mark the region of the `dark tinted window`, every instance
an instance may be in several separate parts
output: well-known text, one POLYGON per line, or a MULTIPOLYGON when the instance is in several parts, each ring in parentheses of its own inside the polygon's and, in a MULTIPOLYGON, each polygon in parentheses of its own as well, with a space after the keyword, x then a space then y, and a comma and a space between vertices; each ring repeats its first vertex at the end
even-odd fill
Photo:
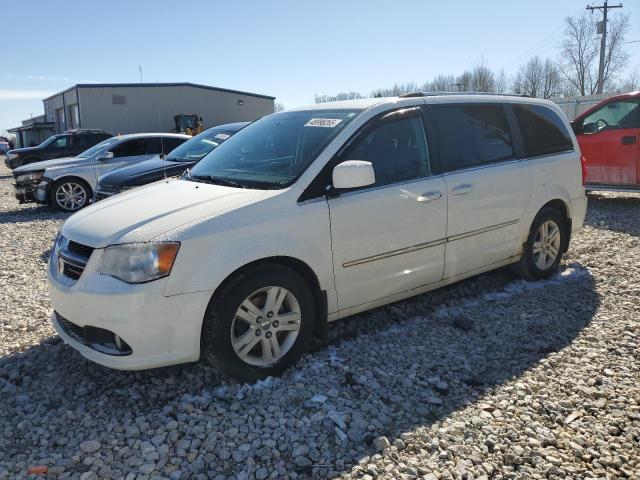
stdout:
POLYGON ((426 176, 430 175, 430 168, 428 152, 423 125, 420 115, 393 121, 384 121, 380 124, 367 131, 350 146, 341 157, 342 160, 363 160, 371 162, 373 166, 377 185, 384 185, 426 176))
POLYGON ((440 156, 445 171, 450 171, 507 160, 514 157, 512 139, 505 113, 501 104, 454 104, 445 106, 439 106, 434 109, 436 119, 438 126, 440 139, 439 146, 440 156))
POLYGON ((80 147, 87 148, 93 145, 99 141, 99 137, 95 135, 76 134, 72 136, 72 143, 74 147, 80 147))
POLYGON ((185 142, 185 139, 172 137, 165 137, 167 138, 163 138, 163 153, 169 153, 180 145, 185 142))
POLYGON ((155 138, 151 138, 147 139, 146 144, 147 145, 146 149, 146 153, 149 154, 158 154, 162 153, 162 145, 160 137, 153 137, 155 138))
POLYGON ((573 146, 570 135, 561 118, 553 111, 546 107, 538 105, 514 105, 514 109, 522 134, 526 156, 531 157, 573 150, 573 146))
POLYGON ((114 157, 124 157, 141 155, 145 155, 146 151, 146 139, 135 139, 133 140, 129 140, 122 143, 110 151, 114 152, 114 157))

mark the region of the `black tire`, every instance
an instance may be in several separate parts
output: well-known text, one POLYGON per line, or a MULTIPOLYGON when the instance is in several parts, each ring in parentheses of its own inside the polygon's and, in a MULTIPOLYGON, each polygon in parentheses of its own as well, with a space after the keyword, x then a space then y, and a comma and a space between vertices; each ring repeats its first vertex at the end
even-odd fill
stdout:
MULTIPOLYGON (((567 247, 566 243, 568 239, 565 220, 562 214, 555 209, 547 207, 541 210, 535 217, 531 227, 530 232, 524 247, 524 252, 520 261, 516 264, 515 269, 518 274, 528 280, 538 280, 547 278, 557 271, 563 255, 567 247), (534 253, 534 245, 539 238, 540 227, 547 222, 551 222, 557 226, 560 238, 558 243, 557 254, 553 262, 549 260, 549 265, 541 265, 535 260, 539 259, 539 253, 534 253)), ((548 249, 547 254, 553 251, 548 249)))
MULTIPOLYGON (((316 315, 314 297, 303 277, 295 271, 285 266, 274 263, 265 263, 235 275, 211 299, 204 318, 201 339, 201 357, 220 369, 223 373, 241 382, 253 382, 271 376, 279 375, 298 360, 303 353, 307 350, 312 339, 316 315), (248 363, 237 354, 232 344, 232 328, 237 329, 239 324, 244 327, 245 323, 236 318, 236 313, 242 303, 254 293, 269 287, 281 287, 291 293, 299 306, 301 321, 297 336, 284 355, 274 363, 267 365, 256 365, 248 363)), ((263 337, 249 352, 263 352, 263 342, 268 341, 263 337)), ((266 337, 269 326, 262 332, 266 337)), ((256 327, 258 336, 261 329, 256 327)), ((273 328, 269 334, 274 335, 273 328)), ((285 336, 290 332, 283 332, 285 336)))
POLYGON ((92 197, 92 192, 90 187, 84 180, 74 177, 58 179, 50 188, 49 193, 49 206, 53 209, 68 212, 74 212, 83 208, 89 204, 92 197), (59 200, 58 202, 57 193, 58 191, 64 184, 77 186, 82 189, 84 197, 84 202, 79 205, 75 205, 70 208, 65 207, 59 200))

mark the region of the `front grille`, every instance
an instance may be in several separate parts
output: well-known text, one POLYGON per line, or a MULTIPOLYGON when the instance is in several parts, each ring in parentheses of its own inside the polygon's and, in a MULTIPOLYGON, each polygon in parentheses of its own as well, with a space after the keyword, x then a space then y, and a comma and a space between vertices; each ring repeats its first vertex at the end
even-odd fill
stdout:
POLYGON ((132 351, 131 347, 122 339, 118 337, 112 332, 108 330, 91 326, 82 327, 73 323, 56 312, 53 312, 62 330, 74 340, 92 349, 104 354, 116 356, 121 356, 130 355, 132 351))
POLYGON ((73 280, 78 280, 81 276, 94 250, 94 248, 89 246, 78 243, 67 239, 63 239, 59 255, 59 259, 62 263, 62 269, 58 272, 73 280))
POLYGON ((109 198, 114 194, 109 194, 101 192, 97 192, 94 198, 94 202, 97 202, 107 198, 109 198))
POLYGON ((64 259, 63 258, 64 265, 63 270, 63 274, 68 277, 74 280, 78 280, 82 274, 84 269, 84 268, 73 265, 64 261, 64 259))
POLYGON ((120 191, 120 187, 116 185, 112 184, 99 184, 96 189, 97 191, 102 192, 106 194, 114 194, 119 192, 120 191))
POLYGON ((69 240, 68 246, 67 247, 69 251, 75 253, 84 257, 88 260, 92 253, 95 248, 88 246, 69 240))

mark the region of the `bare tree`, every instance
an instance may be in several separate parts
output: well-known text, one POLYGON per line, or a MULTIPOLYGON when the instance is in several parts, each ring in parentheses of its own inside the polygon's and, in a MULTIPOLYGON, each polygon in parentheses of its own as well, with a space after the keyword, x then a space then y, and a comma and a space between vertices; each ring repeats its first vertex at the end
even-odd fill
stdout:
POLYGON ((275 102, 274 107, 274 112, 279 112, 285 110, 285 107, 283 103, 279 102, 275 102))
POLYGON ((470 90, 478 92, 495 92, 496 83, 495 80, 495 75, 492 70, 488 66, 486 60, 482 57, 474 66, 469 73, 470 73, 470 90))
POLYGON ((539 97, 548 99, 561 93, 562 83, 561 75, 556 64, 548 58, 543 61, 538 55, 529 60, 526 64, 522 65, 514 77, 512 88, 515 93, 527 95, 533 97, 539 97))
POLYGON ((335 95, 321 95, 315 94, 315 104, 344 100, 357 99, 364 98, 360 93, 351 91, 353 92, 341 92, 335 95))
MULTIPOLYGON (((591 95, 597 90, 599 42, 596 32, 596 20, 585 13, 578 17, 566 17, 565 37, 561 44, 561 51, 560 70, 569 87, 567 90, 580 95, 591 95)), ((605 64, 603 80, 605 90, 611 89, 615 80, 628 61, 628 53, 623 50, 622 44, 626 33, 629 27, 629 17, 624 15, 612 17, 608 27, 607 45, 605 56, 605 64)))
POLYGON ((396 83, 393 87, 389 88, 381 88, 373 91, 370 96, 375 97, 390 97, 402 95, 408 93, 416 92, 421 91, 421 89, 416 82, 409 82, 400 84, 396 83))
POLYGON ((509 79, 503 68, 502 68, 495 78, 495 86, 494 93, 507 93, 509 89, 509 79))
POLYGON ((636 91, 640 90, 640 70, 636 67, 630 74, 621 84, 619 88, 620 92, 627 92, 636 91))

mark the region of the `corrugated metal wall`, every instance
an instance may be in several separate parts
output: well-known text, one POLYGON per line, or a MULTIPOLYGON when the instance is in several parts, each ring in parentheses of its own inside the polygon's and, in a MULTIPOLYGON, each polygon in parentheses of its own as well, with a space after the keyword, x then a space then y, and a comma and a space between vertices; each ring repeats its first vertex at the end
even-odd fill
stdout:
POLYGON ((80 100, 80 119, 82 128, 99 128, 112 133, 169 132, 174 128, 173 115, 180 113, 196 113, 203 116, 205 127, 215 126, 220 124, 241 121, 251 121, 274 111, 274 101, 270 99, 188 86, 160 86, 154 87, 82 87, 78 89, 80 100))
POLYGON ((46 120, 55 123, 55 133, 60 133, 68 129, 75 128, 71 123, 71 106, 78 103, 76 89, 74 88, 60 93, 43 101, 46 120), (58 112, 62 109, 64 109, 64 123, 61 122, 61 116, 58 112))

